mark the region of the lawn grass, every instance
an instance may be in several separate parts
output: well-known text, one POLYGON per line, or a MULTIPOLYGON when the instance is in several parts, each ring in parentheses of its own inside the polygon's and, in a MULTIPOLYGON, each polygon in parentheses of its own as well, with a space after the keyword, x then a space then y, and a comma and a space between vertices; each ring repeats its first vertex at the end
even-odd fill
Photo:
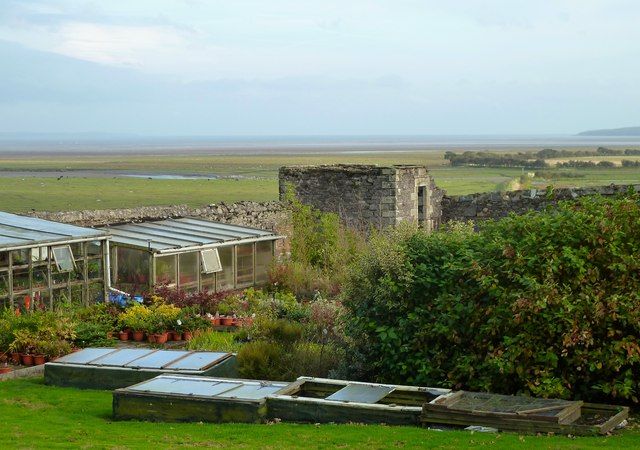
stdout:
POLYGON ((569 438, 564 436, 521 436, 510 433, 473 433, 465 431, 438 431, 412 427, 401 427, 350 425, 304 425, 279 423, 268 425, 234 424, 177 424, 134 422, 115 422, 111 420, 111 393, 107 391, 81 390, 45 386, 40 378, 7 381, 0 383, 0 448, 81 448, 156 449, 186 447, 227 447, 251 449, 258 448, 280 449, 299 448, 364 448, 368 449, 395 448, 534 448, 590 449, 603 448, 637 448, 640 444, 640 432, 633 430, 618 432, 614 436, 569 438))

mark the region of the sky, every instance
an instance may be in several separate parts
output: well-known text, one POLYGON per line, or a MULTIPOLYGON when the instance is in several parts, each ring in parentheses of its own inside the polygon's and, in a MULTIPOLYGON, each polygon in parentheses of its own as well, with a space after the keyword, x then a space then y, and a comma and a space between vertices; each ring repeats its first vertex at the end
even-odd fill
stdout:
POLYGON ((367 0, 120 0, 98 1, 66 0, 0 0, 0 133, 133 133, 147 135, 326 135, 570 134, 589 129, 640 125, 640 3, 636 0, 367 0))

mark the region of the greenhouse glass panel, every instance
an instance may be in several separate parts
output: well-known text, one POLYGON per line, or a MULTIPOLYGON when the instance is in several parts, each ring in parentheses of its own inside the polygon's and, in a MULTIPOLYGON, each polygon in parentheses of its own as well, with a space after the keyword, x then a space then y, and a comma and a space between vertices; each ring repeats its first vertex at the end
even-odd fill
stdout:
POLYGON ((84 258, 84 243, 80 242, 78 243, 74 243, 70 244, 71 250, 76 259, 80 259, 84 258))
POLYGON ((29 289, 29 267, 23 267, 21 268, 13 270, 13 291, 18 292, 25 291, 29 289))
POLYGON ((29 263, 30 253, 30 249, 23 249, 19 250, 15 250, 11 252, 12 260, 12 265, 15 266, 26 265, 29 263))
POLYGON ((88 260, 87 270, 89 279, 101 279, 103 275, 102 274, 103 263, 102 259, 94 259, 92 260, 88 260))
POLYGON ((48 247, 37 247, 31 249, 31 258, 32 262, 36 263, 41 262, 47 262, 48 258, 48 247))
POLYGON ((102 256, 102 241, 91 241, 86 244, 87 248, 87 254, 89 257, 96 256, 102 256))
POLYGON ((256 283, 266 283, 268 280, 268 271, 273 259, 273 242, 271 241, 256 242, 256 272, 255 277, 256 283))
POLYGON ((43 288, 48 286, 48 266, 42 266, 40 267, 34 267, 33 270, 32 280, 34 288, 43 288))
POLYGON ((229 290, 234 288, 234 280, 235 276, 234 269, 234 246, 220 247, 218 250, 221 262, 222 270, 216 274, 216 287, 217 291, 222 291, 229 290))
POLYGON ((177 255, 170 255, 168 256, 162 256, 156 257, 156 284, 171 285, 175 285, 176 283, 177 255))
POLYGON ((149 283, 149 261, 150 255, 145 251, 120 246, 116 247, 117 262, 117 287, 125 291, 136 291, 148 287, 149 283))
POLYGON ((8 267, 9 263, 9 253, 7 252, 0 252, 0 269, 4 267, 8 267))
POLYGON ((9 276, 8 269, 4 269, 0 267, 0 298, 9 294, 9 276))
POLYGON ((71 249, 69 245, 52 247, 53 256, 57 267, 60 272, 69 272, 75 270, 74 256, 71 249))
POLYGON ((237 252, 237 287, 244 287, 252 285, 254 281, 253 274, 253 244, 244 244, 236 246, 237 252))
POLYGON ((203 291, 214 292, 216 288, 216 273, 214 272, 215 273, 205 274, 207 273, 201 274, 201 290, 203 291))
POLYGON ((188 253, 183 253, 179 255, 179 288, 186 288, 197 286, 199 267, 198 252, 190 252, 188 253))
POLYGON ((221 271, 221 263, 219 255, 218 250, 214 248, 215 249, 208 249, 201 251, 202 264, 203 268, 203 272, 208 274, 221 271))

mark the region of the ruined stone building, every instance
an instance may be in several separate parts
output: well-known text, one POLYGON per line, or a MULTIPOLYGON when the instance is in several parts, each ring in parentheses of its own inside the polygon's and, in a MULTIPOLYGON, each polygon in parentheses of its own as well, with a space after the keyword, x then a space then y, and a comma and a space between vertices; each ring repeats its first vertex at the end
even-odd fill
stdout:
POLYGON ((348 225, 361 228, 394 226, 404 221, 415 223, 430 230, 436 229, 440 225, 441 215, 440 205, 444 192, 437 188, 426 167, 414 165, 397 165, 385 167, 374 165, 354 165, 287 166, 280 168, 279 176, 280 184, 280 199, 284 198, 288 189, 292 189, 300 201, 323 211, 337 213, 348 225))

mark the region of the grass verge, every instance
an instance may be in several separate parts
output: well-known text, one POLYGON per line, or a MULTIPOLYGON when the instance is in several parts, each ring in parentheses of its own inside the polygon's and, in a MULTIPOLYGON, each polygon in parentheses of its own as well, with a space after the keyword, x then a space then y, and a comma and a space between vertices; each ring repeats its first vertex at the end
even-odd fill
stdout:
POLYGON ((182 424, 135 422, 115 422, 111 420, 111 393, 107 391, 80 390, 45 386, 41 378, 0 382, 0 435, 3 448, 105 448, 132 449, 193 447, 234 448, 248 449, 261 448, 269 449, 296 448, 365 448, 369 450, 387 448, 531 448, 593 449, 610 448, 639 448, 640 434, 637 430, 624 431, 612 436, 571 438, 560 436, 521 436, 509 433, 474 433, 463 431, 438 431, 412 427, 365 426, 361 425, 305 425, 280 423, 271 425, 186 423, 182 424))

